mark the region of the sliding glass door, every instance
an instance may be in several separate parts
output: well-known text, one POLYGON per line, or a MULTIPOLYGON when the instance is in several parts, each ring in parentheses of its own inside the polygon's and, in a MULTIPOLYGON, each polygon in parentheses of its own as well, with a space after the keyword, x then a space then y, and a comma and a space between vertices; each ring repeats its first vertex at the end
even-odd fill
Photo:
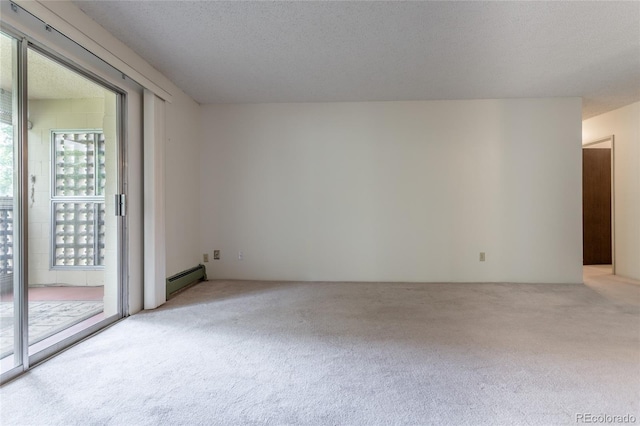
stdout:
POLYGON ((124 179, 125 173, 123 115, 126 96, 123 91, 23 37, 7 32, 1 32, 0 107, 0 354, 1 381, 7 380, 54 353, 122 317, 124 313, 125 239, 124 179))
POLYGON ((34 354, 71 335, 118 313, 118 243, 117 218, 114 212, 114 197, 118 192, 118 141, 117 104, 118 94, 30 47, 27 54, 28 88, 28 194, 27 224, 29 239, 28 286, 29 354, 34 354))

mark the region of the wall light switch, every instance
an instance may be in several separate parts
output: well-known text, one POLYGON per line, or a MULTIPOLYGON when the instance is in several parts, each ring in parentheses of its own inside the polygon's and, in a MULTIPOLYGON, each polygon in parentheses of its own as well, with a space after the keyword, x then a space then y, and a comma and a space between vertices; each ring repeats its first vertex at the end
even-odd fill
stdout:
POLYGON ((241 261, 243 260, 243 253, 244 252, 240 251, 238 253, 238 260, 241 261))
POLYGON ((208 253, 204 253, 203 256, 203 262, 205 263, 209 262, 209 258, 208 253))
POLYGON ((482 262, 486 261, 485 260, 485 252, 480 252, 479 259, 482 262))

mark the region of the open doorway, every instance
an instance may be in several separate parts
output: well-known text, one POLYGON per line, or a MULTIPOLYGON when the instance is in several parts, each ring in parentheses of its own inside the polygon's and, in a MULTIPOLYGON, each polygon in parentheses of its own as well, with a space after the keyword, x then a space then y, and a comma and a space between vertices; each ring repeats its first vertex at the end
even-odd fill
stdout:
POLYGON ((583 144, 583 264, 586 268, 593 269, 592 273, 599 274, 615 274, 614 211, 614 136, 609 137, 583 144))

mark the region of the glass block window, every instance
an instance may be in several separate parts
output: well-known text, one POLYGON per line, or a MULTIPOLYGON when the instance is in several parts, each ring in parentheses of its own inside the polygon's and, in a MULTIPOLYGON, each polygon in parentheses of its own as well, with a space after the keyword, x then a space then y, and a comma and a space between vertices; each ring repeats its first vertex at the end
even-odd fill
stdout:
POLYGON ((13 198, 5 197, 0 197, 0 276, 5 275, 13 274, 13 198))
POLYGON ((12 125, 12 120, 13 102, 12 93, 4 89, 0 89, 0 122, 8 125, 12 125))
POLYGON ((55 191, 54 196, 103 196, 106 176, 104 158, 105 146, 103 133, 63 133, 53 132, 54 137, 55 191))
POLYGON ((104 190, 106 181, 105 158, 105 145, 103 133, 98 131, 79 131, 61 132, 53 131, 52 136, 53 155, 52 216, 53 235, 52 266, 57 267, 94 268, 104 266, 105 214, 104 190))

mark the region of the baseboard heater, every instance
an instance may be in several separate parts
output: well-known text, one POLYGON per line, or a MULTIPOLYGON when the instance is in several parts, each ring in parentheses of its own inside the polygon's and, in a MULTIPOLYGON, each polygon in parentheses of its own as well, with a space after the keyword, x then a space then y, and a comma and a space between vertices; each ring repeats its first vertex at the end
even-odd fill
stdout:
POLYGON ((200 265, 167 278, 166 283, 166 298, 168 299, 176 293, 193 284, 207 279, 205 266, 200 264, 200 265))

